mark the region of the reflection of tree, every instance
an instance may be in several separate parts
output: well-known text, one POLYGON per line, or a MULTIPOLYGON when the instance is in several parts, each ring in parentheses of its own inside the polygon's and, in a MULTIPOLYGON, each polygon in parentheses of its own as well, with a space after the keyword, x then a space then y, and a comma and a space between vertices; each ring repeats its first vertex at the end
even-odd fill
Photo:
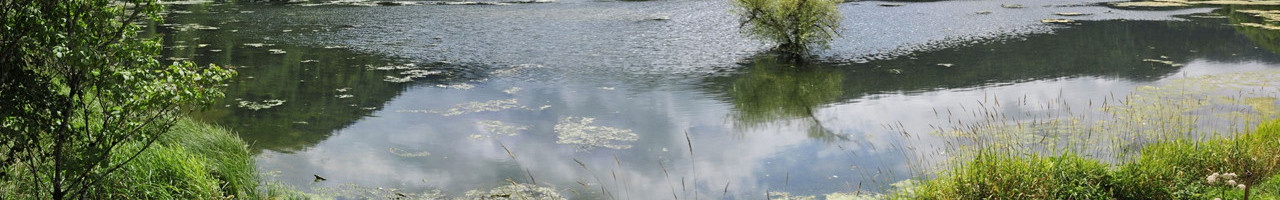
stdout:
POLYGON ((1252 23, 1261 24, 1280 25, 1280 22, 1269 22, 1259 17, 1254 14, 1238 12, 1237 11, 1242 9, 1265 10, 1273 10, 1275 9, 1252 8, 1238 6, 1234 6, 1229 8, 1215 10, 1215 13, 1223 14, 1228 17, 1230 24, 1236 25, 1235 30, 1258 45, 1280 55, 1280 30, 1270 30, 1257 27, 1247 26, 1240 26, 1241 23, 1252 23))
MULTIPOLYGON (((342 48, 303 47, 262 39, 280 36, 282 28, 301 30, 314 27, 281 27, 279 22, 236 14, 220 14, 206 11, 219 9, 200 5, 175 6, 179 10, 186 10, 198 14, 173 15, 167 18, 165 23, 178 25, 191 24, 222 27, 214 30, 193 30, 179 31, 169 27, 151 26, 144 35, 163 37, 169 47, 162 54, 167 57, 190 59, 198 64, 211 63, 238 68, 240 76, 230 80, 226 89, 226 98, 219 100, 214 108, 196 115, 197 118, 224 126, 236 131, 257 150, 267 149, 286 152, 304 149, 325 140, 335 132, 378 110, 388 101, 413 84, 385 82, 387 76, 403 77, 400 70, 372 70, 368 68, 392 65, 396 61, 385 56, 365 54, 342 48), (254 110, 237 107, 240 100, 255 102, 267 100, 284 100, 282 105, 260 110, 254 110), (271 54, 268 49, 282 49, 285 54, 271 54), (245 45, 263 43, 261 47, 245 45)), ((446 76, 429 76, 426 81, 437 83, 448 81, 446 76)), ((440 68, 444 66, 422 66, 440 68)))
POLYGON ((798 120, 808 127, 809 136, 826 140, 845 139, 838 134, 826 129, 815 116, 815 109, 820 106, 834 102, 842 95, 842 83, 845 75, 834 69, 808 65, 804 63, 781 62, 775 57, 756 58, 750 66, 747 73, 735 78, 728 92, 732 100, 734 111, 730 116, 737 121, 739 128, 753 128, 777 122, 798 120))
MULTIPOLYGON (((794 67, 771 58, 758 58, 754 64, 742 69, 745 73, 733 77, 709 79, 709 90, 729 92, 724 96, 733 103, 735 111, 732 117, 745 127, 755 127, 778 121, 803 119, 805 123, 819 125, 813 117, 813 110, 823 105, 878 94, 927 91, 1070 77, 1090 76, 1142 81, 1157 80, 1177 72, 1180 67, 1144 61, 1144 59, 1161 59, 1183 64, 1199 59, 1221 62, 1258 61, 1275 63, 1280 61, 1275 53, 1255 49, 1256 44, 1238 35, 1237 31, 1212 19, 1194 19, 1190 22, 1135 21, 1106 21, 1090 22, 1056 31, 1052 34, 1034 34, 1015 39, 980 43, 928 51, 915 52, 890 59, 874 60, 864 63, 808 63, 794 67)), ((1259 33, 1272 36, 1248 36, 1263 46, 1276 46, 1275 33, 1259 33)), ((822 132, 809 131, 820 136, 822 132)))

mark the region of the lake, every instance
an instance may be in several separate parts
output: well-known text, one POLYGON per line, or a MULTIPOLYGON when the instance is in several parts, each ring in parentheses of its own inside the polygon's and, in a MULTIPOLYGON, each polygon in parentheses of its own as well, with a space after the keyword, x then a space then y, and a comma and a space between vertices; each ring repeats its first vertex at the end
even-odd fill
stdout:
MULTIPOLYGON (((769 45, 741 34, 730 1, 667 0, 663 1, 560 0, 555 2, 496 5, 417 5, 425 2, 407 1, 410 5, 386 6, 360 1, 285 3, 200 3, 172 5, 164 23, 147 26, 144 34, 164 38, 166 59, 230 66, 240 74, 226 86, 226 97, 196 117, 237 131, 257 155, 258 168, 278 184, 342 198, 393 198, 396 193, 416 197, 474 197, 490 191, 517 188, 575 199, 760 199, 770 192, 819 196, 832 193, 882 193, 905 180, 931 177, 965 144, 954 133, 1013 124, 1050 128, 1011 131, 1023 134, 989 139, 1025 140, 1040 149, 1045 138, 1073 137, 1087 131, 1159 130, 1139 121, 1110 127, 1093 121, 1118 116, 1110 107, 1140 108, 1133 102, 1230 97, 1222 103, 1199 103, 1190 115, 1211 116, 1178 125, 1197 127, 1193 136, 1237 132, 1269 113, 1233 100, 1275 105, 1277 90, 1262 83, 1274 83, 1280 63, 1280 33, 1229 25, 1246 19, 1228 9, 1211 7, 1146 10, 1114 9, 1089 0, 919 2, 887 7, 890 2, 867 1, 838 4, 844 18, 841 36, 807 62, 787 62, 768 52, 769 45), (1199 85, 1244 80, 1239 87, 1203 89, 1199 85), (1042 19, 1073 18, 1073 23, 1042 23, 1042 19), (1060 12, 1088 13, 1084 16, 1054 16, 1060 12), (1057 126, 1075 121, 1091 125, 1057 126), (1023 8, 1004 8, 1005 4, 1021 4, 1023 8)), ((1140 144, 1146 136, 1134 134, 1115 148, 1140 144)))

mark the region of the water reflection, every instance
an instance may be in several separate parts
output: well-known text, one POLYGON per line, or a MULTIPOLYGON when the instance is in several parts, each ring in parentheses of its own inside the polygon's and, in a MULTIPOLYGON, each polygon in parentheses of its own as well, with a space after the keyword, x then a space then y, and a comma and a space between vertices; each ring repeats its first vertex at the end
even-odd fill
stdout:
POLYGON ((764 55, 754 58, 743 70, 748 72, 733 77, 731 87, 726 91, 733 105, 730 117, 735 120, 735 127, 742 129, 758 128, 779 121, 795 121, 807 127, 807 135, 812 138, 817 138, 825 141, 848 140, 848 138, 823 126, 823 122, 815 117, 815 111, 825 105, 836 102, 845 90, 843 88, 844 74, 836 68, 782 58, 775 55, 764 55))
MULTIPOLYGON (((1258 45, 1280 55, 1280 30, 1271 30, 1250 26, 1242 26, 1241 23, 1248 23, 1267 24, 1268 21, 1257 16, 1256 14, 1241 12, 1243 10, 1269 10, 1264 8, 1244 6, 1231 6, 1226 8, 1215 10, 1213 13, 1224 15, 1228 18, 1229 23, 1235 26, 1235 30, 1250 40, 1254 41, 1258 45)), ((1271 22, 1272 26, 1280 23, 1271 22)))
MULTIPOLYGON (((151 26, 151 32, 169 41, 165 56, 240 67, 241 77, 230 84, 223 107, 201 114, 203 118, 235 129, 258 150, 261 169, 278 172, 278 181, 300 187, 354 184, 462 194, 469 190, 500 187, 514 182, 553 186, 569 196, 586 199, 625 198, 643 199, 690 198, 758 199, 767 190, 809 195, 834 192, 871 191, 927 168, 928 160, 948 159, 936 151, 946 139, 922 133, 903 138, 899 132, 928 133, 931 125, 982 118, 967 115, 964 105, 996 97, 1043 104, 1058 99, 1075 104, 1185 74, 1196 75, 1274 67, 1280 60, 1274 53, 1255 48, 1275 43, 1264 32, 1255 37, 1237 27, 1222 26, 1222 19, 1193 19, 1185 21, 1095 21, 1007 38, 951 41, 962 45, 938 47, 927 41, 961 34, 987 35, 992 27, 962 23, 947 24, 961 32, 941 34, 922 32, 878 40, 887 30, 853 31, 831 51, 842 57, 878 57, 874 60, 797 63, 780 60, 766 54, 751 56, 754 45, 736 36, 728 13, 678 12, 665 22, 637 22, 606 13, 568 12, 595 9, 630 10, 628 17, 675 9, 723 8, 725 3, 697 1, 613 2, 590 1, 496 7, 307 7, 236 5, 191 5, 192 14, 171 14, 171 24, 201 24, 221 29, 176 31, 168 26, 151 26), (567 127, 617 134, 605 146, 584 151, 576 141, 600 140, 592 137, 561 137, 567 127), (240 101, 259 102, 282 99, 280 106, 256 110, 238 107, 240 101), (906 53, 878 56, 871 50, 905 46, 925 46, 906 53), (329 181, 313 184, 312 174, 324 175, 329 181), (939 117, 939 111, 956 111, 955 118, 939 117), (406 83, 387 82, 409 76, 417 77, 406 83), (542 14, 554 19, 519 17, 542 14)), ((982 18, 973 11, 999 7, 1000 2, 941 2, 906 5, 926 10, 964 4, 967 9, 946 10, 947 15, 913 15, 917 10, 842 3, 842 10, 877 10, 911 18, 865 17, 891 21, 856 21, 882 27, 901 22, 907 27, 932 27, 932 19, 960 16, 998 27, 1027 26, 1019 20, 982 18)), ((1029 19, 1059 7, 1037 6, 993 13, 1029 19)), ((1053 112, 1031 106, 1008 104, 994 107, 1011 113, 1053 112)), ((1100 19, 1163 14, 1131 13, 1124 15, 1096 14, 1100 19)), ((888 15, 875 12, 855 12, 859 15, 888 15)))
MULTIPOLYGON (((274 28, 267 19, 240 12, 240 5, 215 5, 195 4, 173 6, 175 10, 190 11, 189 14, 169 14, 166 23, 149 25, 144 35, 162 38, 169 43, 162 53, 170 60, 189 60, 202 64, 210 63, 235 68, 241 75, 229 81, 225 90, 227 97, 218 101, 213 109, 197 114, 199 118, 233 128, 257 151, 264 149, 286 152, 301 151, 328 138, 341 129, 382 109, 384 103, 399 95, 406 89, 416 85, 434 86, 463 84, 469 80, 484 79, 483 75, 468 72, 472 67, 449 63, 429 63, 417 64, 408 60, 354 51, 344 46, 302 46, 273 39, 287 36, 288 32, 266 31, 274 28), (402 79, 410 77, 406 83, 387 81, 392 78, 402 79), (182 28, 189 26, 208 26, 213 28, 196 29, 182 28), (277 106, 260 107, 264 104, 277 106)), ((297 27, 298 31, 309 31, 317 28, 297 27)))

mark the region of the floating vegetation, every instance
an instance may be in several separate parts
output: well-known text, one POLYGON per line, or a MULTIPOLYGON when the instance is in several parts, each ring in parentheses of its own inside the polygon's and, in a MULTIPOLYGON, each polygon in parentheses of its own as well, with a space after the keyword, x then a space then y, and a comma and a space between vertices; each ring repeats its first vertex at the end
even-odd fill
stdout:
POLYGON ((1076 21, 1069 19, 1042 19, 1041 22, 1044 23, 1073 23, 1076 21))
POLYGON ((400 83, 409 82, 413 81, 413 79, 408 77, 402 77, 386 76, 383 81, 395 83, 400 83))
POLYGON ((199 24, 192 23, 188 24, 162 24, 162 26, 165 26, 177 31, 181 31, 202 30, 217 30, 220 28, 216 27, 203 25, 199 24))
POLYGON ((396 112, 407 112, 430 113, 439 114, 445 116, 453 116, 471 113, 488 112, 493 112, 511 109, 520 109, 533 111, 544 110, 550 107, 549 104, 536 109, 521 105, 519 105, 518 99, 505 99, 503 100, 493 100, 482 102, 469 102, 455 105, 455 106, 447 110, 442 111, 436 110, 400 110, 396 112))
POLYGON ((1163 64, 1168 65, 1174 67, 1178 67, 1182 66, 1182 64, 1178 64, 1173 62, 1173 61, 1164 60, 1152 59, 1144 59, 1141 61, 1148 62, 1163 64))
POLYGON ((460 83, 458 84, 446 85, 440 84, 442 85, 437 85, 437 87, 453 89, 466 90, 472 89, 476 86, 470 84, 464 83, 460 83))
POLYGON ((524 89, 520 87, 512 87, 504 90, 503 91, 504 93, 511 94, 513 95, 518 92, 524 89))
MULTIPOLYGON (((406 76, 402 77, 386 76, 384 81, 397 83, 408 82, 413 81, 413 79, 420 78, 432 75, 440 74, 444 73, 442 71, 426 70, 421 70, 417 69, 413 70, 410 70, 399 73, 406 76)), ((410 68, 413 65, 409 65, 410 68)))
MULTIPOLYGON (((446 194, 437 189, 431 189, 416 193, 401 190, 396 188, 370 187, 347 183, 330 187, 310 187, 311 192, 304 192, 294 189, 290 189, 274 190, 276 191, 287 192, 284 196, 291 197, 286 199, 372 199, 425 200, 448 199, 446 194)), ((280 188, 288 187, 282 185, 269 183, 267 187, 280 188)))
POLYGON ((980 11, 975 13, 975 14, 984 15, 993 13, 990 11, 980 11))
POLYGON ((270 49, 267 51, 271 54, 279 55, 280 54, 284 54, 287 52, 281 49, 270 49))
POLYGON ((466 192, 464 199, 502 200, 513 200, 517 199, 522 200, 528 199, 533 200, 562 200, 566 199, 553 188, 549 187, 541 187, 533 184, 515 183, 510 184, 491 189, 487 191, 481 190, 473 190, 466 192))
POLYGON ((1187 4, 1183 3, 1170 2, 1148 1, 1134 1, 1130 2, 1119 2, 1111 4, 1117 7, 1142 8, 1150 8, 1171 7, 1179 7, 1188 6, 1187 4))
POLYGON ((372 70, 390 71, 395 70, 404 70, 417 69, 417 68, 416 64, 410 63, 405 63, 407 64, 403 64, 397 65, 391 64, 384 66, 369 66, 368 68, 372 70))
POLYGON ((601 147, 615 149, 627 149, 632 147, 632 145, 622 143, 629 142, 638 140, 638 135, 634 133, 629 129, 621 129, 612 127, 596 126, 591 126, 595 118, 567 117, 560 120, 553 128, 558 135, 558 144, 565 144, 574 145, 581 150, 589 150, 597 147, 601 147))
POLYGON ((266 46, 274 46, 274 44, 255 43, 254 43, 246 43, 242 45, 252 47, 258 48, 266 46))
POLYGON ((1055 15, 1062 16, 1081 16, 1092 15, 1087 13, 1069 12, 1058 12, 1060 13, 1055 13, 1055 15))
POLYGON ((807 196, 797 195, 793 195, 788 192, 771 191, 767 193, 768 199, 785 200, 816 200, 817 197, 811 195, 807 196))
POLYGON ((1239 23, 1238 25, 1242 26, 1258 28, 1262 29, 1273 30, 1280 30, 1280 26, 1267 24, 1251 23, 1239 23))
POLYGON ((403 149, 392 147, 387 150, 392 154, 402 157, 424 157, 432 155, 427 151, 425 151, 411 152, 403 149))
POLYGON ((520 134, 520 131, 526 130, 530 128, 529 126, 506 124, 500 121, 490 120, 486 120, 482 121, 478 121, 474 124, 480 128, 485 134, 475 134, 471 135, 471 139, 482 139, 498 137, 503 136, 515 136, 520 134))
MULTIPOLYGON (((1273 86, 1280 84, 1280 71, 1274 70, 1255 71, 1173 79, 1162 85, 1136 87, 1130 95, 1118 97, 1109 97, 1097 107, 1097 112, 1081 115, 1046 115, 1039 119, 1016 119, 1007 117, 1012 113, 1001 113, 996 109, 984 109, 977 114, 990 116, 982 122, 960 124, 952 130, 944 130, 940 135, 947 137, 967 138, 987 148, 997 148, 1012 151, 1083 151, 1104 160, 1113 160, 1126 158, 1146 144, 1151 142, 1178 138, 1196 140, 1246 132, 1261 121, 1277 117, 1276 97, 1280 91, 1273 86)), ((1045 109, 1056 110, 1063 113, 1072 112, 1065 102, 1057 102, 1043 105, 1045 109)), ((958 152, 967 152, 966 148, 960 147, 958 152)), ((1013 102, 1022 106, 1028 102, 1013 102)))
POLYGON ((238 102, 238 107, 245 108, 252 110, 258 110, 265 109, 281 105, 286 102, 284 100, 273 99, 271 100, 265 100, 260 102, 244 101, 242 100, 238 102))
POLYGON ((520 64, 518 65, 513 65, 508 68, 495 70, 491 71, 490 74, 496 76, 516 76, 524 74, 529 73, 530 70, 535 69, 548 68, 544 66, 536 64, 520 64))

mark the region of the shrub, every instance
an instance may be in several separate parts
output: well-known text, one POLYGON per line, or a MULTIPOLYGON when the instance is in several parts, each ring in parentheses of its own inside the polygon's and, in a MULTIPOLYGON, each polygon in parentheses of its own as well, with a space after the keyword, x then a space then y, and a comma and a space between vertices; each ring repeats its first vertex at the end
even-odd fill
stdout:
POLYGON ((815 45, 825 48, 830 40, 837 36, 841 18, 836 6, 837 0, 733 0, 741 19, 740 26, 745 28, 743 31, 756 38, 777 43, 776 50, 788 55, 802 55, 815 45))

